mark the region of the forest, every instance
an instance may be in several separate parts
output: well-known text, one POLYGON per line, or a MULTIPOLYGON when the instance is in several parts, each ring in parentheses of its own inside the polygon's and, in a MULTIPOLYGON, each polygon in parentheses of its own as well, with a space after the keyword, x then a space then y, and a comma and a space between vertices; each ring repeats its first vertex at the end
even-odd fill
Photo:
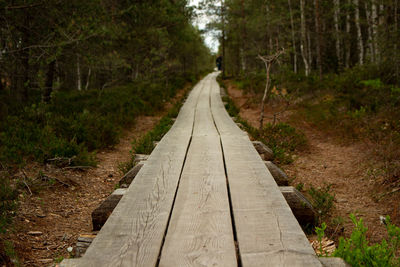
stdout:
POLYGON ((22 178, 21 170, 30 170, 35 162, 43 167, 47 164, 65 159, 70 166, 96 166, 96 151, 112 147, 118 144, 123 131, 136 123, 137 117, 158 114, 182 88, 197 81, 200 76, 211 69, 213 60, 200 32, 192 23, 195 15, 193 8, 189 7, 186 0, 122 1, 107 0, 81 1, 47 1, 27 0, 10 1, 0 1, 0 187, 0 212, 1 252, 0 262, 11 264, 9 248, 13 246, 4 235, 9 231, 9 224, 13 219, 14 210, 20 209, 21 193, 33 190, 33 177, 22 178))
MULTIPOLYGON (((230 96, 223 99, 231 116, 239 116, 238 120, 254 139, 260 140, 272 148, 278 165, 293 176, 292 185, 312 199, 312 204, 321 212, 315 229, 304 229, 311 235, 328 236, 341 246, 336 255, 357 266, 399 266, 400 230, 393 225, 399 224, 400 178, 400 16, 399 0, 202 0, 197 7, 190 0, 109 0, 71 1, 0 0, 0 264, 15 266, 30 266, 29 258, 37 254, 27 251, 26 246, 40 242, 31 237, 20 238, 19 233, 32 219, 23 214, 32 205, 44 207, 53 205, 44 195, 61 195, 72 201, 77 198, 72 183, 55 175, 62 171, 65 176, 79 176, 74 168, 93 176, 93 169, 102 164, 102 155, 114 150, 116 154, 128 131, 139 132, 127 142, 129 147, 113 172, 104 177, 113 181, 92 194, 100 198, 114 188, 113 177, 125 173, 134 165, 134 153, 148 154, 171 125, 188 90, 202 77, 213 70, 216 57, 222 56, 222 71, 219 80, 230 96), (331 180, 314 182, 299 170, 298 158, 312 154, 315 139, 331 144, 344 160, 348 160, 351 168, 363 161, 363 172, 351 173, 359 179, 350 187, 365 186, 363 193, 371 195, 377 210, 386 214, 368 214, 365 218, 366 225, 376 231, 367 237, 362 220, 358 221, 348 210, 341 210, 342 197, 351 198, 352 191, 344 193, 331 180), (214 54, 203 39, 211 33, 218 41, 218 51, 214 54), (387 230, 378 229, 380 215, 390 215, 387 230), (202 16, 207 16, 207 27, 200 30, 195 21, 202 16), (261 101, 266 105, 265 123, 259 123, 261 101), (345 153, 356 147, 358 153, 345 153)), ((58 263, 69 254, 60 246, 45 255, 51 263, 58 263)), ((62 233, 62 242, 71 244, 77 233, 69 235, 62 233)), ((320 157, 327 162, 333 158, 320 157)))
POLYGON ((308 196, 319 211, 319 226, 317 232, 338 242, 338 248, 334 255, 341 257, 354 266, 398 266, 398 246, 394 245, 399 239, 398 230, 379 228, 379 214, 388 214, 395 224, 399 225, 398 214, 400 175, 400 79, 399 75, 400 49, 399 1, 395 0, 309 0, 276 0, 272 1, 256 0, 227 0, 223 1, 204 1, 208 14, 214 18, 208 25, 208 29, 219 32, 220 44, 218 53, 224 58, 221 83, 227 90, 232 99, 227 99, 227 108, 231 115, 240 117, 239 121, 254 139, 261 140, 274 150, 275 160, 283 169, 292 175, 291 184, 308 196), (383 259, 382 250, 391 259, 383 259), (329 171, 329 165, 334 165, 335 172, 329 171), (260 114, 266 113, 262 124, 260 114), (265 100, 265 107, 259 104, 265 100), (313 171, 320 173, 314 177, 313 171))

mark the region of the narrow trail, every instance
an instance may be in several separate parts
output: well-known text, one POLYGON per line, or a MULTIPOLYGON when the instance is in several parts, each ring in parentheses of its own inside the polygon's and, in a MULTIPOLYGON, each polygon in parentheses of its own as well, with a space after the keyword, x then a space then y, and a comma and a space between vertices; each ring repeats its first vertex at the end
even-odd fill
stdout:
MULTIPOLYGON (((377 203, 374 199, 375 181, 368 175, 368 171, 371 167, 371 159, 365 144, 360 142, 343 145, 327 134, 314 129, 304 121, 290 122, 290 110, 279 117, 281 122, 287 122, 302 130, 305 134, 309 142, 309 150, 297 153, 293 164, 282 166, 292 180, 291 184, 294 186, 300 183, 304 183, 304 188, 315 187, 323 187, 327 184, 332 184, 332 190, 335 195, 335 207, 330 215, 330 220, 342 221, 344 228, 338 227, 336 234, 349 236, 354 226, 349 219, 349 215, 353 213, 362 218, 369 230, 368 234, 371 241, 378 242, 385 236, 386 230, 379 220, 379 215, 389 215, 394 219, 397 212, 391 203, 382 201, 377 203)), ((248 121, 254 127, 258 127, 259 105, 253 101, 254 96, 244 95, 242 91, 230 85, 227 92, 240 109, 240 116, 248 121)), ((269 107, 265 110, 267 121, 272 122, 272 116, 278 107, 269 107)))
POLYGON ((60 266, 233 266, 322 266, 274 179, 247 134, 238 127, 226 111, 220 96, 220 89, 216 81, 217 71, 208 75, 195 86, 182 107, 176 120, 171 128, 160 141, 136 176, 83 257, 75 259, 64 260, 60 266))

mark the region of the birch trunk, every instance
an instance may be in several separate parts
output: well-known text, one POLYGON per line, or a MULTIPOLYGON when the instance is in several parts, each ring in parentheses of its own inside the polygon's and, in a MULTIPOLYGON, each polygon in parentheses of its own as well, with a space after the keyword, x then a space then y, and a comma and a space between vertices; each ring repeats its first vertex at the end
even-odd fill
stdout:
POLYGON ((85 88, 85 90, 88 90, 90 82, 91 73, 91 69, 89 66, 87 77, 85 88))
POLYGON ((224 2, 225 1, 221 0, 221 13, 222 31, 222 43, 221 41, 222 49, 222 77, 225 78, 225 63, 226 59, 225 54, 225 9, 224 2))
POLYGON ((289 10, 291 26, 292 45, 293 49, 293 53, 294 61, 293 63, 294 73, 297 73, 297 60, 296 43, 295 37, 294 24, 292 11, 291 4, 291 0, 288 0, 289 10))
MULTIPOLYGON (((350 68, 350 55, 351 51, 350 36, 351 27, 350 20, 351 20, 350 15, 350 10, 351 9, 347 8, 346 13, 346 51, 345 66, 347 69, 350 68)), ((350 6, 351 2, 351 0, 348 0, 348 6, 350 6)))
POLYGON ((312 44, 311 38, 310 31, 307 31, 307 42, 308 58, 308 63, 310 67, 310 71, 311 71, 313 62, 313 56, 311 48, 312 44))
POLYGON ((301 21, 301 42, 300 47, 301 53, 303 60, 305 68, 305 75, 308 76, 310 72, 308 57, 307 52, 307 47, 306 30, 304 9, 305 5, 305 0, 300 0, 301 21))
POLYGON ((241 9, 242 25, 241 36, 242 34, 241 46, 240 50, 241 70, 244 71, 246 70, 247 63, 246 62, 246 54, 245 54, 247 50, 246 42, 247 38, 246 23, 245 9, 244 4, 244 0, 241 0, 241 9))
POLYGON ((317 66, 319 73, 319 78, 322 79, 322 47, 321 28, 320 17, 319 4, 319 0, 314 0, 315 12, 315 25, 317 36, 316 43, 317 41, 317 47, 316 45, 317 51, 317 66))
POLYGON ((364 63, 364 51, 362 35, 360 24, 360 19, 359 4, 359 0, 354 0, 355 12, 355 21, 357 32, 357 44, 359 55, 359 65, 363 65, 364 63))
POLYGON ((77 90, 80 91, 81 91, 81 77, 80 62, 80 57, 78 53, 77 56, 77 62, 76 66, 77 82, 77 90))
POLYGON ((266 5, 266 11, 267 17, 268 37, 269 51, 271 54, 274 49, 272 35, 270 28, 269 17, 270 19, 270 12, 269 7, 267 2, 266 5))
POLYGON ((338 68, 341 69, 342 67, 341 46, 340 48, 341 42, 340 31, 340 27, 339 25, 340 21, 339 17, 340 13, 340 0, 334 0, 334 22, 335 26, 336 40, 335 44, 336 48, 336 54, 338 62, 338 68))
POLYGON ((375 61, 378 62, 379 60, 379 54, 377 40, 377 35, 378 21, 377 6, 376 1, 373 1, 372 6, 372 36, 374 53, 375 57, 375 61))
POLYGON ((399 57, 398 44, 399 40, 398 21, 398 0, 394 0, 394 16, 395 32, 396 30, 395 37, 395 41, 394 45, 395 57, 396 75, 396 79, 398 82, 398 84, 400 84, 399 75, 399 57))
POLYGON ((366 18, 368 25, 368 51, 367 55, 368 55, 371 62, 374 63, 375 61, 375 53, 373 45, 372 26, 373 26, 372 22, 371 13, 370 7, 366 1, 365 4, 366 18))

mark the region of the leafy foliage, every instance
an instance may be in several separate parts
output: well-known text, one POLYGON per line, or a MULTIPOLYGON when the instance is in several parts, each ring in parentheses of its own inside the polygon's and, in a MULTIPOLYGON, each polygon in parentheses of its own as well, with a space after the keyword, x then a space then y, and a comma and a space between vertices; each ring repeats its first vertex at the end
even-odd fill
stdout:
POLYGON ((334 195, 332 195, 331 190, 331 185, 325 185, 325 187, 320 188, 316 188, 312 186, 311 187, 308 191, 309 196, 310 195, 311 199, 310 199, 313 206, 317 212, 318 213, 317 215, 320 222, 326 216, 327 216, 333 207, 334 205, 334 195))
POLYGON ((16 189, 11 186, 9 178, 6 173, 2 172, 0 174, 0 234, 4 234, 6 225, 11 221, 12 217, 13 217, 11 213, 15 210, 17 205, 16 202, 18 194, 16 189))
POLYGON ((293 161, 292 157, 292 153, 297 149, 298 150, 306 148, 307 144, 307 140, 304 134, 299 130, 293 127, 286 123, 279 123, 275 124, 267 123, 259 134, 262 141, 269 147, 273 150, 275 159, 280 163, 285 164, 291 163, 293 161))
POLYGON ((386 218, 385 223, 388 234, 388 238, 381 241, 381 243, 370 245, 367 238, 367 229, 364 225, 362 219, 357 220, 354 214, 351 214, 350 217, 355 226, 350 237, 351 238, 340 238, 338 247, 332 256, 336 257, 340 257, 353 266, 400 266, 400 259, 398 254, 398 250, 400 245, 400 228, 391 223, 388 215, 386 218))
POLYGON ((230 116, 233 117, 237 117, 239 113, 239 110, 234 103, 230 97, 224 96, 222 99, 225 103, 226 101, 225 108, 230 116))

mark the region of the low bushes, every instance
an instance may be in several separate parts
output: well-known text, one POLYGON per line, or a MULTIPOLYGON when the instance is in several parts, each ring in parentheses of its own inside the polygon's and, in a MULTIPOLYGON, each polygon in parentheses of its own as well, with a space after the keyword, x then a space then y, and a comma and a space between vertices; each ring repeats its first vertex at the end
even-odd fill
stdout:
POLYGON ((136 154, 150 154, 155 146, 153 142, 160 141, 165 134, 169 131, 172 126, 174 122, 174 118, 178 116, 179 111, 183 104, 184 97, 174 105, 169 111, 158 123, 152 130, 148 132, 142 137, 137 139, 132 142, 132 146, 131 157, 129 161, 123 163, 118 167, 123 174, 127 173, 130 169, 134 167, 134 160, 136 154))
POLYGON ((27 106, 19 111, 0 119, 0 162, 8 164, 21 164, 28 160, 32 160, 44 162, 50 158, 61 157, 73 158, 72 164, 95 165, 92 151, 105 148, 117 144, 122 129, 133 123, 136 117, 143 114, 149 115, 161 109, 166 101, 176 94, 177 90, 183 87, 185 79, 178 77, 175 82, 170 80, 167 86, 163 83, 139 82, 102 90, 93 90, 77 92, 56 92, 53 96, 50 104, 40 103, 27 106))
MULTIPOLYGON (((357 219, 354 214, 350 214, 350 218, 354 225, 354 228, 350 237, 346 238, 340 237, 338 247, 331 256, 343 258, 346 262, 352 266, 385 266, 389 267, 400 266, 400 257, 399 253, 400 243, 400 228, 391 223, 389 216, 382 218, 384 224, 385 224, 387 232, 387 238, 378 243, 371 245, 367 237, 367 229, 364 225, 362 219, 357 219)), ((320 245, 320 254, 328 256, 326 252, 323 250, 321 241, 327 224, 323 223, 321 227, 316 227, 316 231, 320 245)))

